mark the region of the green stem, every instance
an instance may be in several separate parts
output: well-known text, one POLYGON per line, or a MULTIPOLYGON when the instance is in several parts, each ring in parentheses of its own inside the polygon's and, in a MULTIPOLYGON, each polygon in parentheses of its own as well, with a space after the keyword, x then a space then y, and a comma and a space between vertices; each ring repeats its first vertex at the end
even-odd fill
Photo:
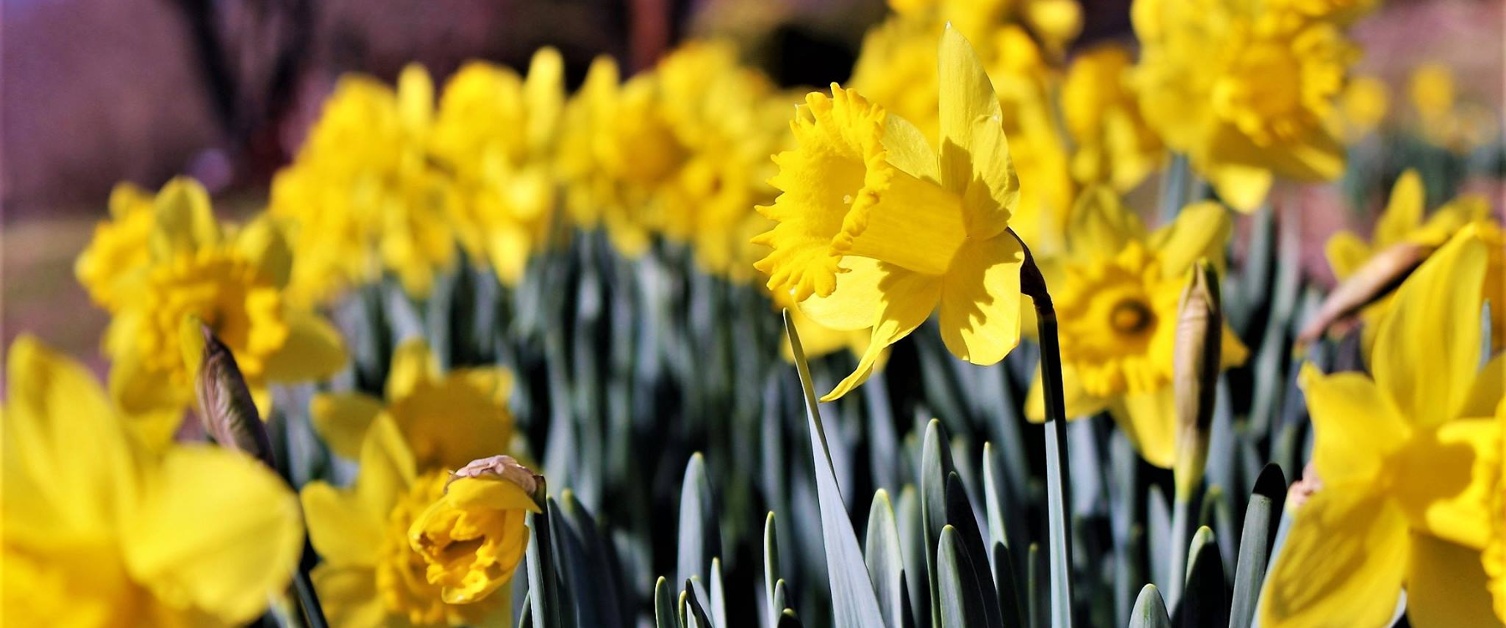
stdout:
POLYGON ((1068 459, 1061 358, 1055 310, 1044 279, 1027 245, 1021 240, 1025 260, 1021 270, 1021 291, 1032 299, 1037 314, 1046 418, 1048 530, 1051 572, 1051 623, 1053 627, 1064 628, 1072 626, 1072 537, 1070 515, 1070 493, 1071 487, 1068 459))
POLYGON ((329 628, 308 570, 301 568, 295 573, 294 584, 294 590, 300 605, 305 623, 310 628, 329 628))

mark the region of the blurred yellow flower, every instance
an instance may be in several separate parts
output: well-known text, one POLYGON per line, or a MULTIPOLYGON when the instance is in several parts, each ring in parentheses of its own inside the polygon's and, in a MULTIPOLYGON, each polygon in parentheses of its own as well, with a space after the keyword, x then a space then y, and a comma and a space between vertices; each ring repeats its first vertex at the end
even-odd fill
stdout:
POLYGON ((471 255, 489 262, 504 285, 517 285, 529 256, 543 245, 555 209, 557 182, 554 166, 554 156, 564 98, 562 58, 553 48, 543 48, 535 53, 526 80, 507 68, 476 61, 463 66, 448 82, 439 101, 429 144, 432 158, 453 177, 458 200, 447 205, 453 213, 456 235, 471 255))
POLYGON ((1459 98, 1455 78, 1450 67, 1436 63, 1424 63, 1413 69, 1408 82, 1408 95, 1415 114, 1415 131, 1429 143, 1462 154, 1499 140, 1501 127, 1498 113, 1474 103, 1459 98))
POLYGON ((1133 75, 1143 114, 1171 149, 1187 154, 1194 168, 1208 180, 1226 203, 1242 211, 1252 211, 1262 203, 1276 174, 1302 181, 1332 180, 1342 173, 1346 159, 1342 146, 1325 125, 1357 51, 1336 25, 1258 4, 1231 0, 1136 0, 1132 8, 1133 24, 1142 44, 1141 60, 1133 75))
MULTIPOLYGON (((128 415, 185 409, 193 399, 192 381, 183 357, 180 327, 186 317, 193 316, 205 321, 233 353, 260 407, 267 409, 266 383, 305 381, 330 375, 346 362, 341 338, 329 323, 311 311, 291 306, 283 297, 292 259, 280 231, 265 216, 229 233, 214 218, 206 191, 193 180, 177 179, 164 186, 153 203, 147 246, 149 257, 133 287, 132 299, 116 301, 103 348, 113 361, 110 377, 110 392, 128 415)), ((171 435, 180 415, 167 414, 165 422, 150 429, 148 439, 157 443, 171 435)))
POLYGON ((417 65, 404 68, 395 91, 369 77, 349 76, 342 78, 292 165, 278 172, 273 181, 268 212, 287 226, 295 257, 288 297, 303 306, 328 303, 347 289, 379 280, 383 272, 394 273, 408 292, 419 297, 428 294, 435 272, 452 265, 456 244, 450 220, 458 196, 449 175, 436 167, 429 150, 434 111, 433 85, 427 73, 417 65))
MULTIPOLYGON (((1101 187, 1088 190, 1075 210, 1067 252, 1057 269, 1048 269, 1060 322, 1065 412, 1069 418, 1087 417, 1107 409, 1143 457, 1154 465, 1169 469, 1175 462, 1176 411, 1173 386, 1175 341, 1180 299, 1190 269, 1201 258, 1219 264, 1232 227, 1224 206, 1209 201, 1185 207, 1173 223, 1148 235, 1138 217, 1123 206, 1113 190, 1101 187)), ((1222 330, 1221 369, 1243 364, 1248 352, 1227 323, 1222 330)), ((1033 421, 1045 420, 1043 385, 1038 377, 1027 398, 1026 414, 1033 421)))
MULTIPOLYGON (((496 597, 469 604, 446 603, 441 586, 428 583, 424 557, 409 546, 409 529, 430 506, 442 497, 450 475, 442 468, 420 469, 393 419, 382 414, 371 422, 359 451, 360 471, 352 487, 338 488, 320 480, 306 484, 300 495, 308 523, 309 539, 323 561, 312 571, 312 578, 327 617, 333 625, 346 626, 506 624, 511 608, 496 597)), ((457 442, 477 435, 472 433, 449 432, 446 437, 457 442)))
POLYGON ((789 293, 812 320, 837 330, 873 327, 871 341, 856 370, 823 399, 839 398, 866 379, 884 349, 907 335, 938 309, 942 337, 951 353, 976 364, 998 363, 1019 340, 1021 244, 1007 227, 1020 189, 1000 123, 999 102, 970 44, 954 30, 948 28, 941 40, 939 119, 942 142, 939 156, 912 124, 871 104, 855 92, 832 85, 832 97, 812 92, 792 123, 798 148, 776 155, 780 173, 771 181, 783 192, 774 203, 758 210, 778 224, 755 240, 773 248, 756 266, 769 277, 769 289, 789 293))
POLYGON ((427 344, 418 338, 404 343, 394 351, 383 401, 357 392, 316 394, 309 407, 314 426, 335 453, 354 460, 359 456, 370 425, 380 416, 387 416, 401 432, 420 471, 459 468, 470 461, 513 448, 514 425, 508 402, 513 380, 510 372, 497 366, 458 369, 442 374, 427 344))
MULTIPOLYGON (((1341 230, 1330 237, 1325 246, 1326 257, 1337 279, 1341 281, 1349 279, 1368 261, 1395 245, 1409 243, 1432 249, 1439 247, 1468 224, 1485 218, 1489 211, 1488 202, 1482 197, 1461 197, 1441 207, 1430 216, 1425 217, 1425 191, 1421 177, 1415 170, 1407 170, 1397 179, 1385 208, 1376 223, 1370 244, 1351 231, 1341 230)), ((1362 320, 1366 323, 1362 331, 1361 347, 1367 356, 1374 344, 1378 328, 1376 324, 1381 314, 1389 308, 1392 297, 1385 297, 1362 310, 1362 320)))
POLYGON ((75 275, 88 292, 92 300, 108 311, 115 312, 124 300, 140 283, 144 270, 151 263, 151 254, 148 245, 155 222, 154 201, 153 195, 131 183, 122 183, 113 188, 109 201, 110 219, 97 224, 92 239, 76 261, 75 275))
POLYGON ((3 606, 6 625, 35 626, 180 625, 233 626, 255 621, 267 608, 269 599, 282 595, 295 572, 304 540, 297 501, 281 479, 254 459, 232 451, 202 446, 175 446, 157 453, 133 438, 100 387, 84 367, 48 349, 27 335, 10 346, 7 364, 8 394, 0 429, 6 454, 3 458, 3 606))
POLYGON ((1377 78, 1368 76, 1355 76, 1350 79, 1339 99, 1336 119, 1332 124, 1338 128, 1337 134, 1343 137, 1346 142, 1353 143, 1374 132, 1384 120, 1388 110, 1390 97, 1388 88, 1384 82, 1377 78))
POLYGON ((525 515, 542 512, 542 478, 504 454, 474 461, 456 472, 444 488, 443 494, 414 520, 409 530, 409 546, 425 560, 427 583, 440 586, 442 598, 447 604, 469 604, 495 597, 501 607, 511 609, 508 586, 523 557, 529 536, 525 515))
MULTIPOLYGON (((1488 585, 1493 601, 1494 612, 1500 621, 1506 622, 1506 489, 1506 456, 1506 437, 1498 440, 1495 452, 1497 463, 1491 478, 1494 482, 1488 504, 1491 519, 1487 543, 1481 557, 1483 566, 1489 579, 1488 585)), ((1506 397, 1497 406, 1495 417, 1497 430, 1506 435, 1506 397)))
POLYGON ((1500 466, 1500 430, 1492 416, 1503 394, 1502 356, 1496 356, 1482 370, 1479 315, 1489 252, 1474 228, 1468 228, 1428 259, 1399 289, 1394 308, 1381 319, 1370 378, 1354 372, 1323 375, 1310 365, 1300 374, 1316 436, 1312 460, 1323 487, 1298 509, 1289 535, 1268 576, 1261 607, 1261 624, 1270 626, 1381 625, 1389 621, 1398 595, 1405 585, 1408 615, 1416 625, 1487 625, 1494 623, 1481 554, 1490 536, 1490 503, 1498 487, 1491 471, 1500 466))
POLYGON ((1161 165, 1165 152, 1160 140, 1149 128, 1141 114, 1136 97, 1125 79, 1133 64, 1129 51, 1121 45, 1104 44, 1079 53, 1072 61, 1061 89, 1061 102, 1066 126, 1077 146, 1070 163, 1073 177, 1082 184, 1107 183, 1121 193, 1133 188, 1161 165))

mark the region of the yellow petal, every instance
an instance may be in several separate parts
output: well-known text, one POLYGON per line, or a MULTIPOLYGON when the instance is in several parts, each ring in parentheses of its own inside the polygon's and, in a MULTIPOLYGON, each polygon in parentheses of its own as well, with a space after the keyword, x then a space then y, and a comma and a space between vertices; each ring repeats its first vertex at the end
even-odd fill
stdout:
POLYGON ((411 133, 419 133, 428 126, 433 115, 434 105, 434 89, 432 79, 424 67, 415 62, 404 67, 399 76, 397 94, 400 118, 406 130, 411 133))
POLYGON ((373 420, 362 445, 360 460, 360 473, 355 484, 356 492, 366 509, 373 512, 390 512, 398 498, 415 480, 417 473, 414 457, 395 421, 387 413, 381 413, 373 420))
POLYGON ((390 401, 409 396, 420 384, 434 381, 440 378, 440 370, 438 362, 423 339, 415 338, 403 342, 394 352, 386 386, 386 396, 390 401))
POLYGON ((1404 241, 1412 232, 1421 226, 1425 201, 1425 191, 1421 177, 1415 169, 1409 169, 1400 175, 1393 187, 1386 207, 1376 225, 1372 241, 1373 245, 1379 248, 1404 241))
POLYGON ((1232 230, 1232 224, 1227 211, 1221 204, 1209 201, 1192 204, 1182 209, 1173 223, 1159 230, 1151 236, 1151 244, 1160 254, 1162 277, 1184 277, 1191 265, 1201 258, 1206 258, 1219 269, 1223 268, 1224 249, 1232 230))
POLYGON ((1243 365, 1249 357, 1249 350, 1231 327, 1225 322, 1222 333, 1222 340, 1220 368, 1226 369, 1243 365))
POLYGON ((314 427, 335 454, 351 459, 358 459, 369 427, 384 406, 381 401, 365 394, 353 393, 321 393, 314 396, 310 403, 310 414, 314 427))
POLYGON ((343 567, 372 567, 376 565, 388 514, 371 510, 355 493, 339 489, 323 481, 315 481, 305 485, 299 495, 307 524, 310 542, 326 563, 343 567))
POLYGON ((1118 194, 1110 186, 1096 185, 1082 191, 1073 207, 1067 233, 1067 243, 1069 255, 1079 258, 1110 257, 1123 249, 1131 240, 1142 240, 1145 236, 1145 228, 1139 217, 1124 206, 1118 194))
POLYGON ((967 233, 971 239, 982 240, 996 237, 1009 226, 1009 221, 1019 202, 1020 182, 1011 158, 1008 141, 998 118, 987 117, 974 119, 970 155, 973 173, 964 195, 967 233))
MULTIPOLYGON (((1081 380, 1071 365, 1063 365, 1064 412, 1069 421, 1093 416, 1109 407, 1109 400, 1091 395, 1083 388, 1081 380)), ((1039 367, 1037 367, 1035 378, 1027 394, 1025 405, 1025 414, 1027 419, 1033 422, 1040 423, 1045 421, 1044 386, 1039 367)))
POLYGON ((798 304, 798 310, 817 324, 830 329, 842 331, 868 329, 874 325, 878 317, 884 296, 879 287, 884 275, 880 267, 880 262, 871 258, 848 256, 841 259, 841 268, 848 271, 837 275, 836 287, 830 295, 825 297, 814 295, 798 304))
POLYGON ((211 447, 184 447, 169 451, 145 494, 140 512, 121 529, 123 557, 133 577, 170 605, 199 608, 230 624, 252 621, 266 609, 269 599, 282 594, 296 569, 303 545, 303 529, 296 498, 276 474, 251 457, 211 447))
POLYGON ((948 24, 942 37, 939 52, 939 109, 940 141, 939 152, 941 185, 959 196, 964 194, 973 177, 974 170, 970 155, 975 122, 978 118, 1001 119, 1001 112, 999 102, 989 78, 971 44, 955 29, 948 24))
POLYGON ((152 370, 144 363, 141 356, 131 353, 115 357, 109 373, 109 384, 110 394, 125 414, 135 416, 186 408, 192 401, 192 394, 186 390, 168 384, 170 374, 152 370))
POLYGON ((1350 276, 1367 261, 1370 255, 1370 248, 1359 236, 1347 231, 1339 231, 1329 238, 1325 245, 1325 255, 1336 278, 1343 280, 1350 276))
POLYGON ((1482 367, 1459 413, 1459 418, 1478 418, 1491 416, 1494 409, 1506 393, 1506 352, 1495 356, 1482 367))
POLYGON ((1411 439, 1393 464, 1396 480, 1391 494, 1410 518, 1413 528, 1455 543, 1478 549, 1485 547, 1490 535, 1491 513, 1490 509, 1499 481, 1501 432, 1493 417, 1450 421, 1442 424, 1435 430, 1423 430, 1411 439))
POLYGON ((941 292, 939 319, 941 335, 950 352, 959 358, 980 365, 996 364, 1018 344, 1020 336, 1020 269, 1024 260, 1023 249, 1015 237, 1007 233, 986 241, 978 242, 970 241, 957 253, 947 274, 941 292))
POLYGON ((170 259, 173 255, 193 251, 218 244, 220 236, 220 228, 213 215, 209 197, 202 185, 190 178, 180 177, 167 182, 157 195, 154 208, 155 216, 155 228, 151 237, 151 243, 154 255, 159 260, 170 259))
POLYGON ((830 249, 833 254, 865 256, 900 266, 916 272, 938 275, 944 273, 959 249, 970 237, 963 199, 932 182, 895 170, 878 186, 872 203, 854 202, 844 217, 841 231, 832 238, 830 249))
POLYGON ((1374 480, 1381 473, 1384 458, 1402 446, 1411 431, 1404 419, 1370 379, 1353 372, 1324 376, 1310 364, 1303 364, 1298 380, 1305 394, 1313 425, 1315 442, 1312 461, 1325 484, 1351 482, 1366 483, 1374 480))
POLYGON ((1146 393, 1126 395, 1120 399, 1110 403, 1109 409, 1117 424, 1145 460, 1154 466, 1170 469, 1175 463, 1175 434, 1176 424, 1174 391, 1169 385, 1160 390, 1146 393))
POLYGON ((288 329, 288 335, 281 348, 266 358, 265 373, 267 380, 275 382, 301 382, 323 379, 332 375, 346 364, 347 356, 341 335, 328 321, 311 311, 296 309, 291 309, 284 315, 288 329))
POLYGON ((938 160, 935 152, 923 134, 914 124, 890 111, 884 119, 884 132, 882 145, 887 155, 887 161, 899 169, 915 177, 939 183, 938 160))
POLYGON ((1295 520, 1262 589, 1259 617, 1260 625, 1272 628, 1319 626, 1388 626, 1407 570, 1408 534, 1405 518, 1379 495, 1369 495, 1357 485, 1334 486, 1325 480, 1325 485, 1294 513, 1295 520))
POLYGON ((1205 174, 1221 199, 1234 209, 1247 214, 1254 212, 1264 202, 1273 182, 1273 176, 1270 170, 1236 165, 1224 165, 1207 169, 1205 174))
POLYGON ((281 229, 269 215, 262 215, 244 227, 236 237, 235 246, 246 255, 258 269, 263 279, 280 288, 286 286, 290 277, 292 265, 292 253, 281 229))
POLYGON ((937 277, 915 273, 891 266, 883 266, 885 276, 880 285, 885 296, 878 322, 873 328, 870 343, 861 357, 857 369, 820 400, 825 403, 840 398, 865 381, 872 373, 874 367, 886 348, 911 333, 930 315, 940 297, 941 283, 937 277))
MULTIPOLYGON (((7 363, 7 398, 4 419, 0 423, 4 440, 4 490, 6 498, 13 501, 17 492, 26 492, 48 504, 48 512, 35 512, 36 521, 55 516, 69 530, 96 530, 115 523, 134 502, 138 488, 137 469, 129 439, 98 383, 83 365, 51 350, 29 335, 21 335, 10 346, 7 363)), ((6 527, 8 537, 14 528, 6 527)))
POLYGON ((1487 258, 1485 246, 1467 229, 1427 259, 1398 289, 1392 306, 1378 325, 1376 343, 1372 352, 1372 370, 1376 383, 1392 398, 1402 412, 1416 427, 1439 423, 1458 416, 1480 364, 1480 313, 1487 258))
POLYGON ((372 568, 336 566, 326 562, 320 564, 313 569, 311 576, 324 613, 333 626, 380 626, 394 623, 397 619, 388 616, 377 587, 375 572, 372 568))
POLYGON ((1421 628, 1438 627, 1495 626, 1501 623, 1495 616, 1479 551, 1464 547, 1414 531, 1411 536, 1410 553, 1406 585, 1407 599, 1407 616, 1411 624, 1421 628))

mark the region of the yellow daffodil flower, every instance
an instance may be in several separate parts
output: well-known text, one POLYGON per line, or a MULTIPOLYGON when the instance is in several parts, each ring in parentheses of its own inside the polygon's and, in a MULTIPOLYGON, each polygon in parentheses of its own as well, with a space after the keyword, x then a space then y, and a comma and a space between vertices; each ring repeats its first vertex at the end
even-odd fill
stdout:
POLYGON ((1121 193, 1130 191, 1161 165, 1165 155, 1160 139, 1150 130, 1140 112, 1137 98, 1124 79, 1133 64, 1129 51, 1123 45, 1098 45, 1078 54, 1069 68, 1061 89, 1061 98, 1066 126, 1077 144, 1077 149, 1072 156, 1071 169, 1075 179, 1084 184, 1107 183, 1121 193))
MULTIPOLYGON (((267 403, 267 383, 307 381, 331 374, 345 363, 341 337, 327 321, 308 310, 292 306, 283 297, 292 257, 279 229, 264 217, 232 232, 222 227, 213 216, 207 194, 199 184, 184 178, 167 183, 153 202, 147 248, 150 258, 129 300, 116 301, 104 348, 113 361, 109 390, 130 416, 186 408, 193 399, 192 381, 183 357, 180 329, 184 319, 191 316, 204 320, 232 351, 247 382, 264 411, 267 403)), ((160 442, 171 434, 182 414, 167 413, 167 421, 150 429, 149 441, 160 442)))
POLYGON ((1415 131, 1429 143, 1464 155, 1478 147, 1495 142, 1501 133, 1497 112, 1460 98, 1453 73, 1447 66, 1436 63, 1424 63, 1415 68, 1409 77, 1407 88, 1414 115, 1415 131))
POLYGON ((493 597, 500 598, 499 606, 510 609, 508 585, 522 560, 529 537, 526 514, 542 512, 542 478, 504 454, 474 461, 454 473, 442 495, 414 520, 409 530, 409 546, 423 558, 427 582, 441 587, 442 598, 446 604, 470 604, 493 597))
POLYGON ((1223 200, 1240 211, 1253 211, 1264 201, 1275 173, 1301 181, 1333 180, 1344 171, 1345 150, 1325 125, 1356 50, 1336 25, 1263 4, 1229 0, 1136 0, 1132 8, 1133 25, 1142 45, 1141 58, 1133 77, 1143 113, 1170 148, 1188 155, 1194 168, 1211 182, 1223 200))
POLYGON ((1337 108, 1330 126, 1337 129, 1336 134, 1344 138, 1347 143, 1354 143, 1375 132, 1384 121, 1389 107, 1390 96, 1388 87, 1382 80, 1371 76, 1355 76, 1350 79, 1339 99, 1337 108))
MULTIPOLYGON (((1480 197, 1462 197, 1441 207, 1430 216, 1424 217, 1425 191, 1421 177, 1415 170, 1408 170, 1401 175, 1394 185, 1386 206, 1376 223, 1370 244, 1350 231, 1339 231, 1329 238, 1325 247, 1326 257, 1337 279, 1343 281, 1352 277, 1368 260, 1398 244, 1409 243, 1431 250, 1440 246, 1467 224, 1485 218, 1489 210, 1487 201, 1480 197)), ((1391 302, 1391 297, 1386 297, 1362 310, 1362 320, 1366 323, 1362 330, 1361 350, 1368 356, 1374 344, 1378 327, 1375 323, 1391 302)))
POLYGON ((773 205, 758 210, 779 224, 756 240, 773 248, 756 266, 769 276, 770 290, 789 292, 811 319, 834 329, 873 328, 871 341, 856 370, 823 399, 837 399, 868 378, 881 352, 916 328, 937 310, 943 339, 951 353, 976 364, 996 364, 1019 342, 1021 244, 1008 229, 1019 186, 1000 121, 998 100, 970 44, 950 28, 941 39, 940 154, 933 150, 915 126, 835 84, 830 95, 811 93, 791 124, 798 147, 775 156, 780 172, 771 182, 783 192, 773 205))
POLYGON ((369 427, 379 416, 389 417, 405 438, 420 471, 443 468, 456 469, 471 461, 513 448, 514 423, 507 405, 513 379, 506 369, 491 367, 458 369, 441 375, 437 362, 424 341, 416 339, 404 343, 394 352, 383 401, 358 392, 316 394, 310 408, 313 424, 335 453, 355 460, 359 455, 369 427))
POLYGON ((279 172, 273 180, 268 213, 287 224, 295 259, 289 297, 300 305, 326 304, 348 289, 378 280, 384 271, 396 274, 409 294, 427 295, 436 272, 453 264, 456 242, 450 220, 458 199, 449 174, 438 169, 428 151, 434 116, 433 85, 426 71, 411 65, 401 73, 396 90, 362 75, 342 78, 292 165, 279 172))
MULTIPOLYGON (((1179 300, 1190 269, 1199 259, 1220 260, 1232 227, 1226 210, 1218 203, 1206 202, 1185 207, 1173 223, 1148 235, 1138 217, 1123 206, 1114 191, 1101 187, 1088 190, 1074 212, 1067 252, 1057 269, 1050 271, 1060 327, 1065 413, 1070 418, 1088 417, 1106 409, 1140 453, 1149 463, 1168 469, 1175 463, 1176 415, 1173 385, 1174 357, 1179 300)), ((1222 331, 1221 369, 1242 364, 1249 353, 1226 323, 1222 331)), ((1033 421, 1045 420, 1043 381, 1038 377, 1027 398, 1026 414, 1033 421)))
POLYGON ((451 207, 458 239, 474 257, 488 260, 504 285, 515 286, 530 255, 543 245, 555 206, 557 182, 554 170, 554 155, 564 98, 562 57, 553 48, 544 48, 535 53, 526 80, 510 69, 476 61, 463 66, 448 82, 439 101, 430 144, 432 156, 453 176, 459 198, 451 207))
POLYGON ((296 570, 303 543, 303 529, 295 497, 276 474, 245 454, 204 446, 174 446, 159 452, 147 448, 134 438, 92 375, 83 367, 24 335, 11 345, 7 361, 8 395, 0 428, 5 454, 3 458, 3 607, 7 626, 201 625, 236 626, 254 622, 267 608, 269 599, 282 595, 296 570))
POLYGON ((140 282, 144 270, 150 265, 151 255, 148 245, 155 222, 153 195, 131 183, 122 183, 113 188, 109 201, 110 219, 97 224, 92 240, 76 260, 75 275, 88 292, 92 300, 108 311, 114 312, 140 282))
POLYGON ((1322 374, 1309 365, 1300 374, 1316 436, 1312 460, 1323 487, 1295 512, 1295 522, 1267 578, 1260 609, 1262 626, 1383 625, 1389 622, 1398 595, 1405 586, 1408 614, 1414 624, 1457 626, 1494 624, 1481 555, 1489 537, 1490 501, 1499 490, 1490 471, 1500 465, 1500 432, 1493 415, 1506 385, 1499 354, 1482 369, 1479 315, 1490 252, 1473 227, 1459 234, 1418 268, 1399 289, 1394 307, 1381 318, 1370 378, 1358 373, 1322 374))
MULTIPOLYGON (((381 414, 370 423, 359 452, 360 472, 352 486, 339 489, 323 481, 310 482, 299 494, 308 520, 309 539, 323 560, 311 574, 324 611, 334 626, 438 625, 506 625, 511 608, 498 595, 467 604, 447 603, 442 586, 428 582, 425 558, 410 546, 409 529, 444 493, 451 476, 444 468, 421 468, 392 417, 381 414)), ((447 432, 443 435, 455 444, 478 434, 447 432)))

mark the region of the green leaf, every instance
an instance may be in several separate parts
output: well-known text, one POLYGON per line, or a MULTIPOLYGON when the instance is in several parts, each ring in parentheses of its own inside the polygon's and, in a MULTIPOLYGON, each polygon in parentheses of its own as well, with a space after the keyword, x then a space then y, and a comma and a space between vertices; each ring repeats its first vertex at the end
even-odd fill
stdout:
POLYGON ((792 609, 786 608, 782 612, 778 619, 777 628, 802 628, 803 625, 795 613, 792 609))
POLYGON ((985 509, 990 539, 990 543, 998 543, 1009 546, 1005 522, 1001 491, 1004 485, 991 442, 985 442, 983 450, 982 469, 985 509))
POLYGON ((869 575, 873 582, 887 626, 891 628, 902 628, 906 623, 907 618, 906 606, 908 594, 905 590, 903 556, 895 517, 886 491, 879 489, 876 493, 870 508, 864 547, 864 553, 869 575))
POLYGON ((675 595, 668 585, 666 578, 660 576, 656 582, 654 589, 655 628, 683 628, 676 607, 675 595))
POLYGON ((998 598, 990 568, 989 554, 977 526, 977 520, 959 475, 954 472, 947 476, 946 489, 947 522, 957 533, 959 542, 968 559, 968 563, 973 569, 973 579, 978 589, 985 620, 984 625, 992 627, 1002 626, 1001 614, 997 602, 998 598))
POLYGON ((1047 565, 1046 558, 1041 551, 1038 543, 1033 542, 1028 546, 1027 565, 1028 580, 1027 584, 1028 616, 1030 626, 1035 627, 1046 626, 1050 612, 1050 599, 1049 586, 1046 580, 1047 565))
POLYGON ((705 595, 698 578, 693 577, 685 581, 682 599, 685 603, 687 621, 686 628, 714 628, 715 624, 711 620, 700 601, 705 595))
POLYGON ((1211 528, 1204 526, 1199 528, 1193 539, 1189 553, 1189 564, 1183 598, 1176 608, 1177 623, 1181 626, 1227 626, 1229 621, 1229 601, 1222 560, 1211 528))
POLYGON ((550 520, 552 513, 548 509, 543 513, 528 513, 528 524, 531 531, 526 552, 531 609, 537 628, 546 628, 564 625, 560 605, 557 585, 558 577, 554 557, 550 520))
POLYGON ((949 525, 942 528, 939 540, 936 564, 938 579, 938 603, 941 619, 940 625, 944 628, 964 628, 989 625, 985 609, 985 600, 975 575, 975 569, 961 540, 954 527, 949 525))
POLYGON ((713 506, 711 489, 707 478, 703 456, 698 452, 693 454, 687 466, 681 492, 678 542, 678 581, 705 574, 711 559, 720 554, 719 524, 713 506))
POLYGON ((1231 628, 1247 628, 1253 624, 1259 597, 1272 552, 1272 547, 1281 517, 1287 490, 1286 480, 1279 466, 1269 463, 1260 473, 1247 506, 1236 565, 1230 624, 1231 628))
POLYGON ((778 547, 774 512, 770 511, 766 518, 764 533, 764 587, 767 616, 771 622, 777 622, 778 615, 783 607, 783 603, 776 603, 776 584, 779 580, 779 570, 778 547))
MULTIPOLYGON (((947 523, 946 502, 946 478, 955 470, 945 429, 938 420, 932 419, 926 426, 919 469, 920 495, 920 510, 927 568, 930 575, 929 583, 930 599, 939 600, 939 586, 935 563, 936 549, 941 529, 947 523)), ((933 624, 939 624, 941 620, 939 606, 933 603, 931 607, 931 619, 933 624)))
POLYGON ((1027 625, 1027 609, 1020 599, 1020 592, 1017 586, 1010 551, 1004 543, 995 542, 993 546, 993 578, 1003 625, 1007 628, 1022 628, 1027 625))
POLYGON ((909 606, 912 612, 911 618, 920 626, 931 626, 930 572, 927 566, 929 561, 922 532, 922 518, 917 490, 913 484, 907 484, 901 490, 896 506, 896 519, 901 544, 909 606))
POLYGON ((786 312, 784 322, 803 389, 808 427, 814 463, 817 494, 821 512, 820 518, 833 605, 833 622, 839 626, 884 626, 883 615, 836 479, 828 448, 810 372, 795 328, 786 312))
MULTIPOLYGON (((1180 552, 1181 548, 1172 549, 1172 519, 1169 506, 1159 486, 1153 484, 1147 493, 1147 556, 1151 581, 1159 587, 1168 585, 1174 579, 1171 568, 1173 551, 1180 552)), ((1175 577, 1181 579, 1183 574, 1178 573, 1175 577)))
POLYGON ((1163 600, 1155 585, 1147 584, 1142 589, 1131 612, 1129 624, 1129 628, 1170 628, 1172 624, 1163 600))
POLYGON ((716 626, 728 626, 726 611, 724 586, 723 584, 721 563, 719 558, 713 558, 711 565, 711 574, 709 578, 709 593, 710 615, 716 626))

